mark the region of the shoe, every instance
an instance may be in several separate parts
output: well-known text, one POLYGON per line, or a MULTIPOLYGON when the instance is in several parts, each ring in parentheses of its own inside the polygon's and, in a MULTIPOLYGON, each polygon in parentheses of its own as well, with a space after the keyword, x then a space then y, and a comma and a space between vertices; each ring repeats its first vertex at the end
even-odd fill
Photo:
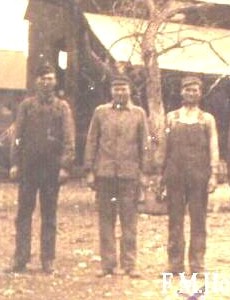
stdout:
POLYGON ((42 268, 44 273, 48 274, 52 274, 54 272, 53 261, 51 260, 45 260, 47 261, 43 261, 42 264, 42 268))
POLYGON ((175 277, 180 276, 181 273, 184 273, 184 270, 179 271, 173 270, 168 272, 168 273, 172 273, 174 277, 175 276, 177 276, 175 277))
POLYGON ((24 263, 16 263, 14 264, 13 265, 13 266, 5 270, 5 273, 22 273, 26 272, 27 268, 26 270, 26 264, 24 263))
POLYGON ((126 273, 124 269, 115 269, 113 273, 118 276, 122 276, 126 275, 126 273))
POLYGON ((185 266, 177 266, 177 265, 175 266, 173 265, 168 267, 166 272, 169 273, 171 273, 175 276, 179 276, 179 273, 183 273, 185 272, 184 267, 185 266))
POLYGON ((204 279, 205 277, 205 275, 203 271, 197 270, 191 270, 189 274, 191 276, 193 276, 194 273, 196 273, 196 279, 204 279))
POLYGON ((111 275, 113 275, 114 274, 113 269, 105 269, 101 270, 96 273, 96 277, 100 278, 105 277, 111 275))
POLYGON ((205 271, 204 267, 196 266, 190 266, 190 273, 204 273, 205 271))
POLYGON ((129 269, 125 270, 125 273, 131 278, 141 278, 141 276, 140 272, 135 269, 129 269))

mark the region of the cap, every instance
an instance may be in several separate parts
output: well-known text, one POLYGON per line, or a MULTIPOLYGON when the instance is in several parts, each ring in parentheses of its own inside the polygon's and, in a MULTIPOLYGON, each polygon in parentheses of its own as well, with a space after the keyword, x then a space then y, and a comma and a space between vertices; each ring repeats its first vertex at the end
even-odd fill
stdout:
POLYGON ((36 72, 36 76, 42 76, 46 74, 53 73, 55 73, 56 72, 54 67, 48 62, 42 64, 37 68, 36 72))
POLYGON ((130 85, 131 82, 130 81, 129 77, 125 75, 116 75, 118 76, 114 76, 111 80, 111 86, 124 85, 130 85))
POLYGON ((181 82, 181 86, 182 88, 186 86, 194 84, 198 84, 201 88, 203 85, 202 81, 199 77, 193 76, 187 76, 183 78, 182 78, 181 82))

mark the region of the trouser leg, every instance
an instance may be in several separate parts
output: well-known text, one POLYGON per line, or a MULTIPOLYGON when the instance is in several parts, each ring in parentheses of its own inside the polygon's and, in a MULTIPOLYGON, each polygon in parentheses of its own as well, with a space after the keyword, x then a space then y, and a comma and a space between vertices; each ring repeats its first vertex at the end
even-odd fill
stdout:
POLYGON ((188 201, 189 205, 189 210, 191 223, 190 236, 189 259, 190 267, 191 272, 200 272, 204 271, 204 258, 206 247, 206 220, 208 196, 207 191, 207 181, 202 180, 193 184, 192 183, 189 193, 189 197, 188 201))
POLYGON ((31 237, 32 215, 35 207, 36 201, 36 193, 37 189, 35 184, 22 180, 19 185, 18 198, 18 208, 16 220, 15 224, 16 226, 16 241, 15 258, 15 262, 19 264, 26 264, 30 260, 31 250, 31 237))
POLYGON ((129 180, 119 179, 119 212, 121 227, 122 234, 120 246, 120 261, 122 269, 130 270, 135 268, 136 257, 137 247, 137 200, 138 190, 137 181, 133 180, 129 180))
POLYGON ((97 178, 97 195, 99 215, 99 229, 100 247, 100 251, 102 267, 105 270, 112 269, 116 267, 117 263, 115 231, 115 227, 117 212, 117 199, 115 202, 116 194, 117 184, 116 180, 112 179, 97 178))
POLYGON ((55 257, 56 240, 57 214, 57 207, 59 187, 58 180, 58 170, 52 170, 47 169, 43 175, 44 176, 41 184, 40 191, 40 198, 41 220, 41 239, 40 237, 41 245, 41 261, 53 260, 55 257))
POLYGON ((184 253, 185 249, 184 230, 184 225, 185 203, 185 198, 183 185, 180 181, 175 184, 167 184, 168 206, 169 221, 168 224, 168 259, 169 271, 176 272, 183 272, 184 268, 184 253))

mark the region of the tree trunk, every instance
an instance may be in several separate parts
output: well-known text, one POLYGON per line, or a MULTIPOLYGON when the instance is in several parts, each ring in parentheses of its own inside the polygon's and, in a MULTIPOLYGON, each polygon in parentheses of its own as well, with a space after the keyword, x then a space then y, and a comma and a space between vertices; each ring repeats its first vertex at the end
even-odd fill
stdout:
MULTIPOLYGON (((164 159, 164 155, 165 143, 164 139, 165 123, 165 113, 162 99, 161 86, 161 75, 158 63, 157 57, 157 53, 155 45, 155 39, 158 29, 158 28, 161 23, 161 19, 157 19, 157 15, 155 11, 151 11, 152 15, 151 19, 156 21, 150 21, 147 29, 144 36, 142 44, 142 53, 148 76, 147 77, 147 95, 149 111, 149 116, 150 132, 152 137, 152 141, 155 145, 153 161, 153 166, 159 170, 162 166, 164 159)), ((151 10, 153 10, 155 6, 151 6, 151 10)))

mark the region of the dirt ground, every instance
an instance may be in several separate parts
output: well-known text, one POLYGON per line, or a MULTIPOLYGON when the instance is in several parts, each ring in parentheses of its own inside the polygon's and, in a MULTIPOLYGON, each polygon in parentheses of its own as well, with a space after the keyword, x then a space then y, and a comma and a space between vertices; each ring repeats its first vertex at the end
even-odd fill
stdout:
MULTIPOLYGON (((230 193, 228 186, 222 185, 210 198, 208 220, 208 235, 206 260, 207 272, 206 282, 202 279, 197 279, 196 286, 186 285, 179 278, 175 278, 167 285, 163 278, 162 272, 166 271, 167 221, 167 216, 156 216, 140 215, 138 229, 138 267, 142 274, 142 279, 131 279, 127 276, 115 276, 103 278, 96 278, 95 273, 100 267, 100 257, 98 251, 98 234, 97 217, 93 193, 85 187, 83 182, 71 182, 61 188, 58 217, 57 256, 55 264, 56 272, 51 275, 42 274, 39 259, 39 229, 40 224, 39 213, 39 207, 37 207, 33 221, 33 233, 32 260, 28 267, 28 272, 21 274, 6 274, 3 270, 10 265, 14 249, 14 241, 15 235, 14 222, 17 204, 16 199, 16 186, 8 183, 0 183, 0 222, 1 226, 0 237, 0 299, 27 300, 49 300, 53 299, 68 300, 98 300, 105 299, 118 300, 183 299, 183 296, 178 294, 178 289, 191 295, 195 289, 206 284, 207 293, 204 299, 230 299, 230 259, 229 255, 230 239, 229 229, 230 225, 230 205, 229 201, 230 193)), ((186 217, 186 234, 188 239, 189 221, 186 217)), ((116 232, 117 239, 119 240, 120 233, 118 224, 116 232)))

